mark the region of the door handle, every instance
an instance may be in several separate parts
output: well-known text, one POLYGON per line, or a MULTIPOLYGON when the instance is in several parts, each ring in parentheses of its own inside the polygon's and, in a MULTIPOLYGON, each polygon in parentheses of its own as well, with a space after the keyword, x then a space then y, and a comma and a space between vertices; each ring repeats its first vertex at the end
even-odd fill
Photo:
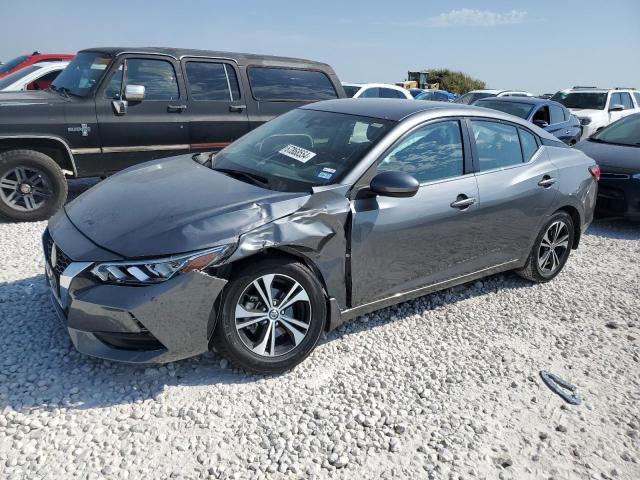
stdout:
POLYGON ((229 107, 229 111, 232 112, 241 112, 245 110, 247 108, 246 105, 230 105, 229 107))
POLYGON ((468 197, 464 194, 460 194, 455 201, 449 205, 453 208, 457 208, 463 210, 469 207, 477 202, 477 198, 473 197, 468 197))
POLYGON ((169 105, 167 108, 168 112, 176 113, 180 113, 186 110, 187 106, 185 105, 169 105))
POLYGON ((538 183, 538 185, 542 187, 547 188, 553 185, 556 181, 556 179, 547 175, 545 175, 538 183))

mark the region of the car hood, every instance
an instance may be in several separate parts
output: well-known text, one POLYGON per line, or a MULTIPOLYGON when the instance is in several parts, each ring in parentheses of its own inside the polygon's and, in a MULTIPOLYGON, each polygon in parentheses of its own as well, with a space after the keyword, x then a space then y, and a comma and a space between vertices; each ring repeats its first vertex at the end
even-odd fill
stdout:
POLYGON ((578 143, 574 148, 578 149, 596 161, 596 163, 602 167, 612 167, 618 169, 624 169, 634 173, 640 172, 640 147, 626 146, 594 142, 589 140, 585 140, 578 143))
POLYGON ((589 109, 582 109, 570 108, 569 110, 570 112, 578 117, 594 117, 601 116, 605 114, 605 110, 589 109))
POLYGON ((63 103, 65 102, 65 98, 59 94, 49 90, 28 90, 26 91, 0 91, 0 107, 5 106, 5 104, 14 105, 21 105, 40 104, 63 103))
POLYGON ((191 154, 145 163, 121 172, 100 183, 81 195, 65 207, 66 214, 75 227, 98 246, 128 258, 161 256, 192 251, 219 244, 236 242, 239 235, 295 211, 309 198, 310 194, 279 192, 261 188, 217 172, 194 161, 191 154))

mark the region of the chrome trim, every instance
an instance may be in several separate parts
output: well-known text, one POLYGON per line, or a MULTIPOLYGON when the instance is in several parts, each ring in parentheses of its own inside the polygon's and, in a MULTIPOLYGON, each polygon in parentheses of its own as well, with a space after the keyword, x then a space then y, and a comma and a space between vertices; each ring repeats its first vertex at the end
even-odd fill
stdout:
POLYGON ((49 103, 45 102, 2 102, 4 103, 0 103, 0 107, 25 106, 38 105, 46 105, 49 103))
POLYGON ((98 154, 102 153, 102 149, 98 147, 96 148, 83 148, 71 149, 71 151, 74 155, 91 154, 98 154))
POLYGON ((60 294, 56 298, 64 310, 69 304, 69 295, 68 290, 73 279, 74 278, 92 265, 92 262, 73 262, 67 266, 60 276, 58 286, 60 294))
POLYGON ((0 140, 7 139, 44 139, 53 140, 58 142, 64 146, 69 156, 72 165, 74 176, 78 175, 76 166, 72 151, 69 146, 64 140, 59 137, 50 136, 42 135, 9 135, 7 136, 0 136, 0 140))
POLYGON ((366 312, 376 310, 376 305, 383 305, 378 308, 382 308, 385 306, 392 305, 418 297, 438 289, 439 286, 450 284, 458 285, 466 282, 458 282, 461 280, 474 277, 485 272, 502 268, 512 264, 516 264, 521 260, 517 259, 511 260, 466 274, 403 292, 398 293, 394 295, 356 306, 342 311, 340 315, 350 317, 360 315, 360 311, 366 312))
POLYGON ((174 145, 148 145, 134 146, 112 147, 102 147, 102 153, 110 153, 133 152, 162 151, 179 150, 190 150, 190 144, 176 144, 174 145))

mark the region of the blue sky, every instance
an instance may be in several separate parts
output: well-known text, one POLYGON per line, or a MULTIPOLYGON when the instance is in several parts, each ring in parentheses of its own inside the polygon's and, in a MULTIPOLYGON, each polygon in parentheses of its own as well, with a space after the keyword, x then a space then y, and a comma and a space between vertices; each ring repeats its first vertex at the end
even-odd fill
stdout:
POLYGON ((105 1, 77 0, 37 1, 23 0, 2 8, 0 36, 0 59, 6 60, 32 50, 68 52, 95 46, 174 46, 294 56, 324 61, 331 64, 343 81, 393 82, 403 80, 408 69, 444 67, 464 71, 487 82, 490 87, 527 89, 535 93, 550 92, 573 85, 626 86, 640 87, 640 0, 560 2, 547 0, 533 1, 418 1, 414 3, 370 0, 366 2, 325 0, 308 1, 270 0, 215 1, 195 0, 105 1))

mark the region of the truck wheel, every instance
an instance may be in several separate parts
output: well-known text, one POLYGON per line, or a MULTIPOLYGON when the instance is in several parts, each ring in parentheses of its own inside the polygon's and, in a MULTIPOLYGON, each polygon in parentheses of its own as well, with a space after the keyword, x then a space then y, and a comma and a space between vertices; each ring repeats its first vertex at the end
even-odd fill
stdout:
POLYGON ((60 166, 50 157, 40 152, 31 150, 14 150, 0 153, 0 215, 10 220, 17 221, 35 221, 46 220, 63 206, 67 196, 68 188, 66 180, 60 166))

